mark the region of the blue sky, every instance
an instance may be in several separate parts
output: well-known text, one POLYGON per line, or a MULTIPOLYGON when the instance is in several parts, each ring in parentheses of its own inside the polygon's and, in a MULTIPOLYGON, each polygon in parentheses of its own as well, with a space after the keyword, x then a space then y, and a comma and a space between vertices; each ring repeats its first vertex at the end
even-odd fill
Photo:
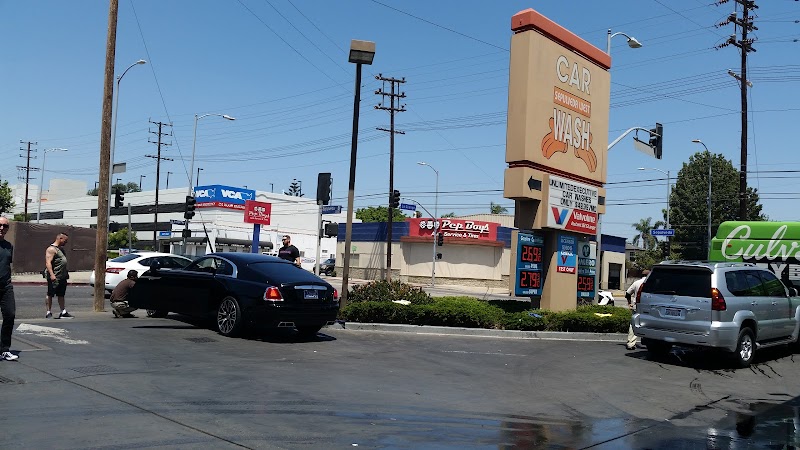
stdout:
MULTIPOLYGON (((642 217, 659 218, 666 203, 665 175, 654 171, 638 171, 637 167, 655 167, 675 174, 690 155, 703 149, 691 139, 702 139, 712 151, 726 155, 738 169, 740 132, 739 87, 726 70, 740 71, 738 48, 714 49, 734 32, 732 26, 714 28, 734 10, 734 1, 718 6, 703 0, 630 0, 573 2, 368 0, 338 1, 281 0, 191 1, 120 0, 116 61, 116 74, 140 58, 149 63, 129 70, 121 84, 115 161, 128 163, 128 172, 119 176, 125 182, 143 180, 145 191, 155 187, 155 153, 153 121, 171 122, 174 135, 163 155, 161 187, 170 171, 170 187, 187 186, 195 114, 218 113, 237 117, 232 123, 210 115, 198 122, 196 167, 201 167, 200 184, 222 184, 281 192, 298 178, 307 197, 314 197, 318 172, 332 172, 334 204, 346 205, 352 119, 354 66, 346 62, 350 38, 376 41, 375 63, 364 70, 356 196, 356 207, 384 205, 387 201, 389 136, 375 127, 389 127, 389 113, 373 108, 380 100, 373 92, 381 86, 373 76, 405 77, 406 111, 397 115, 396 126, 407 134, 396 136, 395 189, 431 209, 434 202, 434 172, 415 163, 425 160, 439 171, 439 213, 488 212, 491 201, 513 209, 513 202, 502 198, 511 15, 531 7, 604 50, 607 29, 624 32, 644 43, 642 49, 629 49, 620 35, 612 43, 610 141, 630 127, 664 123, 664 159, 658 162, 634 150, 629 137, 611 150, 609 161, 608 208, 602 232, 631 238, 632 224, 642 217)), ((69 152, 47 154, 46 181, 53 177, 83 179, 92 187, 97 179, 108 4, 107 0, 0 2, 0 155, 7 163, 0 167, 0 178, 17 182, 16 165, 24 164, 19 141, 36 141, 38 167, 43 149, 64 146, 69 152)), ((796 132, 800 109, 800 3, 792 0, 760 0, 754 53, 750 53, 750 184, 761 191, 766 213, 774 220, 799 220, 796 173, 775 171, 800 169, 796 132)))

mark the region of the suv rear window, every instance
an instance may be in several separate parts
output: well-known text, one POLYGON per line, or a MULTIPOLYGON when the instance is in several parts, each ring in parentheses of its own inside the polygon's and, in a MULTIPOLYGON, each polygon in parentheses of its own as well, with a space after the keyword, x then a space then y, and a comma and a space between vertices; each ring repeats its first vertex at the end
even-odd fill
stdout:
POLYGON ((669 268, 655 267, 647 279, 642 289, 643 293, 674 295, 706 298, 710 297, 711 289, 711 272, 706 270, 691 269, 685 268, 669 268))

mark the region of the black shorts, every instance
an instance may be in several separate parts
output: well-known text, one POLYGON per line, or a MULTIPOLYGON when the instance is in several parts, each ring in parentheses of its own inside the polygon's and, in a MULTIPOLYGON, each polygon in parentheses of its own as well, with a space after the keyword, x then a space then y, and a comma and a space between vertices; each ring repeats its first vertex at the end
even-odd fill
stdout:
POLYGON ((52 297, 54 296, 61 297, 65 296, 66 289, 67 285, 67 280, 65 279, 61 280, 57 279, 56 281, 48 280, 47 296, 52 297))

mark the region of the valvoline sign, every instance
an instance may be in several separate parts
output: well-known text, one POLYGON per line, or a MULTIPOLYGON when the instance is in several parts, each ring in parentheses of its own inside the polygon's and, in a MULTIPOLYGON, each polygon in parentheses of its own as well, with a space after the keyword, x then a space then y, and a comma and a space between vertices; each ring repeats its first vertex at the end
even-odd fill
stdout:
POLYGON ((221 185, 197 186, 194 191, 198 209, 199 208, 220 207, 221 208, 244 210, 246 201, 255 199, 255 191, 253 190, 221 185))

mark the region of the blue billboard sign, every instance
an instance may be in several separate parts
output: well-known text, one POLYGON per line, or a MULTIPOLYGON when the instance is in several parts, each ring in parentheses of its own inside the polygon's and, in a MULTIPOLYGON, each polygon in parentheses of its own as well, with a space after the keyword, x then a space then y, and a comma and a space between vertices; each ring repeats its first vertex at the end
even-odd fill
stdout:
POLYGON ((219 207, 231 209, 240 209, 244 210, 244 205, 247 200, 255 200, 255 191, 250 189, 220 185, 207 185, 195 187, 194 192, 197 203, 197 207, 219 207))

